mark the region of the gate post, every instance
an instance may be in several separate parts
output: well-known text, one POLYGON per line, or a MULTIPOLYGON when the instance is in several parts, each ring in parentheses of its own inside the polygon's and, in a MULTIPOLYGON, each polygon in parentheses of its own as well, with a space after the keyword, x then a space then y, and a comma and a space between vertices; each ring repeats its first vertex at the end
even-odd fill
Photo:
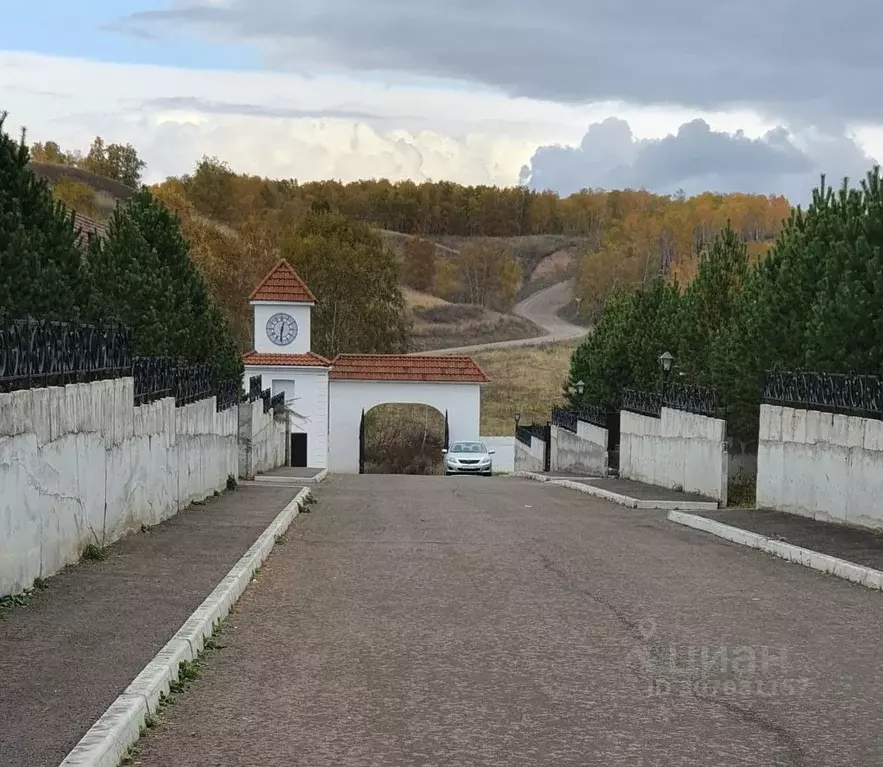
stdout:
POLYGON ((446 451, 449 447, 449 431, 448 412, 446 409, 445 414, 444 441, 444 445, 443 446, 446 451))
POLYGON ((551 467, 551 422, 547 421, 544 427, 544 472, 550 471, 551 467))
POLYGON ((362 410, 359 431, 359 474, 364 474, 364 445, 365 423, 365 413, 364 408, 362 410))

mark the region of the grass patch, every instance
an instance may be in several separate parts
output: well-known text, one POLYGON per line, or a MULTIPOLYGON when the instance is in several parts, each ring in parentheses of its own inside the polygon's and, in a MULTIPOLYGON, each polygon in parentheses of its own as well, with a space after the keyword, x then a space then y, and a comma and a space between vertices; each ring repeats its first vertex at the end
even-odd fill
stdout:
POLYGON ((84 549, 80 559, 85 561, 100 562, 105 560, 107 556, 106 549, 96 543, 89 543, 84 549))
POLYGON ((520 413, 522 425, 533 421, 544 422, 549 419, 552 406, 563 401, 563 386, 569 372, 570 358, 579 341, 569 341, 564 343, 476 352, 472 356, 492 380, 481 388, 481 435, 505 436, 514 434, 514 413, 520 413))
POLYGON ((727 500, 727 506, 735 508, 755 508, 756 504, 756 476, 748 475, 741 472, 729 479, 728 483, 727 500))
POLYGON ((49 588, 49 583, 47 579, 38 576, 34 581, 32 587, 17 594, 13 594, 0 597, 0 618, 4 617, 5 613, 14 608, 26 606, 30 603, 31 598, 37 593, 49 588))

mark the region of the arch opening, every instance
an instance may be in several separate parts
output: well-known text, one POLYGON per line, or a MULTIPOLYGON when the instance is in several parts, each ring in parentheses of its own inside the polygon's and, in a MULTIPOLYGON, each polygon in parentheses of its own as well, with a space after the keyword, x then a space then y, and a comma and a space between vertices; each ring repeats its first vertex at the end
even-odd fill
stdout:
POLYGON ((365 412, 363 443, 363 474, 390 474, 439 475, 444 473, 442 450, 445 446, 446 432, 445 414, 429 404, 384 403, 373 407, 365 412))

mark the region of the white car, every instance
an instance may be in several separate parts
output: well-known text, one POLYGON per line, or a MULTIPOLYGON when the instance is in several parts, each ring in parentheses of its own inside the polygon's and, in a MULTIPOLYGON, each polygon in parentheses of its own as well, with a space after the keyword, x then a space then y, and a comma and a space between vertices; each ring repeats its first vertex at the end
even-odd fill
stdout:
POLYGON ((477 474, 489 476, 493 473, 492 456, 495 452, 494 448, 489 450, 483 442, 477 442, 459 441, 451 444, 447 450, 443 450, 446 475, 459 474, 477 474))

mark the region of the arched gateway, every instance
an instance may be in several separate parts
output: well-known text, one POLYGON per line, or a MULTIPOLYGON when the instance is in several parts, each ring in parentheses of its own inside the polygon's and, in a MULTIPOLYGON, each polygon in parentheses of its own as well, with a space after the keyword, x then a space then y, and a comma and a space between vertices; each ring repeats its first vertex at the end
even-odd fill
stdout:
POLYGON ((480 410, 480 385, 490 380, 471 357, 439 355, 371 355, 343 354, 330 361, 310 350, 310 317, 316 298, 288 263, 281 259, 249 296, 254 310, 254 350, 244 356, 246 380, 259 374, 263 388, 284 393, 287 407, 292 411, 292 464, 343 473, 359 473, 362 414, 377 405, 391 403, 426 404, 446 415, 449 440, 466 440, 479 438, 480 410))

